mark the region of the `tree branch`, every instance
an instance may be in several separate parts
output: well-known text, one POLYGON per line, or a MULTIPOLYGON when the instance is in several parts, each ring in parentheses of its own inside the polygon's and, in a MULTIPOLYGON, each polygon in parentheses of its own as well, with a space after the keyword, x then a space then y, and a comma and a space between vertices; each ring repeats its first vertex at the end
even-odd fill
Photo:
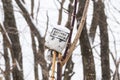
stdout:
POLYGON ((89 0, 86 0, 85 8, 84 9, 82 18, 78 29, 77 33, 71 46, 70 47, 70 48, 67 53, 68 53, 68 54, 64 61, 62 61, 63 66, 69 59, 72 54, 72 53, 75 48, 79 38, 81 34, 82 30, 84 26, 85 20, 86 20, 87 12, 89 4, 89 0))

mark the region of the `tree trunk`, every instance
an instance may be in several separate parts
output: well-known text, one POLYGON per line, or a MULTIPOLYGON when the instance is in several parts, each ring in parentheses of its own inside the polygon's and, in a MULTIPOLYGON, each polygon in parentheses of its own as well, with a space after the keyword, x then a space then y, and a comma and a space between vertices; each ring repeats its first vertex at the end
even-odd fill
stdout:
POLYGON ((4 73, 5 77, 5 80, 11 80, 10 77, 10 59, 8 55, 8 46, 6 45, 9 45, 7 42, 4 32, 3 34, 3 40, 4 52, 5 65, 5 75, 4 73))
POLYGON ((4 12, 4 17, 5 15, 4 20, 5 20, 4 23, 5 28, 11 41, 12 49, 11 47, 12 51, 11 49, 12 53, 11 51, 13 65, 15 65, 13 68, 13 72, 12 70, 13 76, 13 80, 24 80, 23 77, 23 72, 22 61, 22 57, 21 46, 20 45, 18 33, 15 20, 14 15, 12 3, 12 0, 2 0, 3 4, 4 12), (21 70, 20 71, 16 65, 16 60, 18 62, 18 66, 19 65, 21 70))
POLYGON ((99 0, 98 2, 101 7, 100 6, 99 17, 99 21, 100 33, 101 47, 100 45, 101 51, 101 60, 102 74, 102 80, 110 80, 110 70, 109 55, 109 43, 108 36, 107 23, 106 16, 104 10, 104 2, 103 4, 102 0, 99 0))
POLYGON ((90 29, 90 32, 89 36, 91 37, 92 43, 94 42, 94 38, 95 38, 96 31, 98 24, 99 16, 99 12, 100 8, 98 7, 100 7, 98 2, 93 1, 93 17, 90 29))
POLYGON ((74 66, 74 62, 73 64, 72 58, 70 58, 67 63, 64 71, 64 80, 71 80, 71 79, 74 74, 73 70, 74 66))
MULTIPOLYGON (((70 57, 70 58, 66 64, 66 66, 64 72, 64 80, 71 80, 72 76, 73 76, 74 72, 73 73, 74 64, 72 60, 72 57, 70 57)), ((70 30, 74 30, 70 28, 74 26, 71 25, 72 18, 71 20, 73 11, 73 5, 72 7, 73 0, 69 0, 70 2, 68 8, 68 13, 69 11, 68 17, 67 24, 66 22, 66 27, 70 29, 70 30)), ((64 54, 63 58, 65 58, 67 54, 66 55, 64 54)), ((68 43, 71 43, 71 37, 70 40, 68 43)), ((70 46, 71 45, 68 45, 68 49, 70 46)), ((67 52, 67 51, 66 50, 66 52, 67 52)))
POLYGON ((104 10, 104 2, 103 4, 102 0, 100 0, 96 1, 98 2, 94 1, 94 11, 92 23, 90 30, 90 35, 92 39, 93 43, 94 41, 94 39, 97 26, 99 25, 100 29, 100 37, 101 45, 100 43, 101 55, 101 65, 102 69, 101 67, 102 73, 102 80, 110 80, 110 70, 109 55, 109 43, 108 36, 107 23, 106 16, 104 10))
POLYGON ((60 2, 60 6, 58 18, 58 23, 56 24, 61 25, 62 19, 63 6, 63 5, 65 1, 66 0, 63 0, 60 2))
POLYGON ((2 32, 3 38, 3 43, 4 53, 5 67, 5 73, 4 74, 5 80, 11 80, 10 75, 10 71, 11 73, 10 68, 10 59, 8 55, 8 49, 10 45, 8 41, 8 39, 5 33, 6 33, 3 28, 1 24, 0 23, 0 28, 2 32))
MULTIPOLYGON (((95 66, 93 54, 90 43, 88 37, 86 26, 86 25, 85 23, 83 30, 81 34, 80 41, 81 51, 83 63, 83 68, 84 76, 84 80, 96 80, 96 77, 95 66)), ((83 11, 84 10, 85 2, 84 0, 79 0, 79 6, 77 15, 77 19, 78 23, 80 22, 83 11)))
POLYGON ((34 0, 31 0, 31 15, 33 19, 34 17, 34 0))
POLYGON ((84 27, 82 32, 81 35, 80 39, 81 51, 83 63, 83 68, 84 76, 84 80, 96 80, 96 77, 95 66, 93 54, 89 41, 87 32, 86 27, 84 27))
POLYGON ((31 31, 32 44, 33 53, 34 57, 34 72, 35 80, 39 80, 38 72, 38 68, 37 57, 36 59, 37 55, 37 51, 36 47, 37 47, 35 42, 35 38, 33 34, 32 33, 31 31))
POLYGON ((43 80, 48 80, 49 75, 48 77, 49 70, 48 72, 47 64, 44 58, 44 38, 42 38, 39 32, 33 23, 31 19, 29 14, 25 8, 21 3, 20 0, 15 0, 17 4, 20 8, 22 10, 23 14, 22 14, 30 28, 31 31, 34 36, 35 37, 36 37, 38 41, 38 46, 39 44, 38 49, 39 47, 37 54, 36 53, 37 57, 36 56, 37 63, 39 63, 42 68, 42 72, 43 80))

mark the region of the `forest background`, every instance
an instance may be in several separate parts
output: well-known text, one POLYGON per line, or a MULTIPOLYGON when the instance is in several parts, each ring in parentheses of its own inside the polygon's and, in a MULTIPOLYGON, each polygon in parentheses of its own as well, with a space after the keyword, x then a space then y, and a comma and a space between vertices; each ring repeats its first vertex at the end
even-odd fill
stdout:
MULTIPOLYGON (((46 31, 48 27, 48 29, 57 25, 60 25, 65 26, 70 29, 71 24, 73 15, 72 14, 74 6, 74 0, 32 0, 29 1, 27 0, 0 0, 0 77, 4 80, 48 80, 49 76, 50 66, 51 65, 49 60, 48 59, 47 55, 47 50, 44 46, 46 31)), ((86 22, 80 38, 71 58, 70 59, 63 69, 63 74, 62 76, 63 80, 120 80, 120 70, 119 66, 120 62, 120 53, 119 55, 120 49, 119 50, 120 44, 120 9, 120 5, 119 7, 120 1, 118 0, 90 0, 89 6, 87 14, 86 22)), ((72 42, 77 32, 77 27, 78 27, 81 19, 85 4, 85 0, 78 0, 76 17, 75 22, 72 38, 72 42)))

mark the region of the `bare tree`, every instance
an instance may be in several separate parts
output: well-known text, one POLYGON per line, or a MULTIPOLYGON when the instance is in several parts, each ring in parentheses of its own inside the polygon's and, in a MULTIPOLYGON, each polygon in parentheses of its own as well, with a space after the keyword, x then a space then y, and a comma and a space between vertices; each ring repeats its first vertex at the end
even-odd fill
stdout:
POLYGON ((34 17, 34 0, 31 0, 31 15, 33 19, 34 17))
MULTIPOLYGON (((3 5, 4 17, 4 22, 2 26, 0 23, 0 32, 2 33, 3 41, 3 52, 2 57, 4 58, 5 64, 5 70, 0 67, 1 72, 4 76, 5 80, 24 80, 23 69, 22 55, 20 42, 19 39, 19 34, 17 29, 16 22, 17 19, 15 20, 13 7, 12 0, 1 0, 1 1, 3 5)), ((117 50, 115 45, 115 56, 116 54, 115 58, 114 55, 109 48, 109 40, 108 31, 107 26, 108 28, 107 18, 109 18, 110 17, 105 14, 105 8, 104 1, 102 0, 92 0, 93 4, 93 14, 90 31, 90 36, 92 40, 92 44, 93 43, 96 36, 96 31, 98 26, 99 27, 100 33, 100 40, 101 42, 99 43, 100 47, 100 52, 101 68, 102 72, 101 77, 102 75, 102 80, 119 80, 120 78, 119 66, 120 64, 120 58, 119 61, 117 56, 116 58, 117 50), (110 71, 109 53, 110 53, 113 59, 115 67, 115 71, 113 71, 112 76, 110 75, 111 69, 110 71)), ((36 23, 38 23, 38 15, 40 8, 40 0, 39 0, 36 17, 35 16, 34 11, 35 7, 35 2, 34 0, 30 0, 31 2, 31 10, 30 14, 24 6, 28 3, 25 3, 25 0, 15 0, 20 10, 23 17, 26 21, 30 30, 31 37, 34 62, 34 78, 35 80, 39 80, 39 71, 38 66, 40 65, 41 67, 43 80, 48 80, 49 76, 49 72, 46 61, 45 62, 44 55, 44 46, 45 38, 41 36, 40 32, 39 31, 32 21, 32 19, 36 19, 36 23)), ((79 4, 78 6, 77 4, 78 10, 77 16, 73 14, 73 2, 76 0, 69 0, 68 11, 68 18, 65 26, 71 30, 74 29, 71 27, 72 21, 72 16, 76 17, 77 21, 77 28, 80 24, 84 24, 84 27, 81 28, 80 35, 81 35, 79 39, 79 36, 78 36, 81 48, 81 52, 83 64, 83 74, 84 80, 96 80, 96 74, 95 67, 94 58, 90 43, 88 37, 87 29, 85 20, 86 16, 85 15, 83 21, 82 19, 81 21, 84 10, 83 12, 85 5, 85 1, 90 1, 88 0, 77 0, 79 4)), ((58 72, 60 72, 60 75, 57 80, 61 80, 62 66, 66 63, 63 75, 63 79, 66 80, 71 80, 72 76, 76 73, 74 71, 73 73, 74 64, 71 57, 72 53, 76 46, 77 40, 78 39, 74 39, 73 43, 70 43, 71 41, 68 43, 68 47, 67 54, 65 54, 60 62, 60 65, 58 69, 58 72)), ((58 15, 58 25, 62 24, 63 17, 62 15, 64 7, 64 4, 66 0, 58 0, 60 4, 60 7, 58 15)), ((114 15, 112 15, 117 24, 120 24, 118 20, 116 19, 114 15)), ((110 6, 118 11, 119 13, 119 10, 113 5, 110 6)), ((49 22, 49 18, 46 24, 47 26, 48 28, 49 22)), ((116 45, 117 43, 113 44, 116 45)), ((115 39, 114 42, 116 41, 115 39)), ((1 55, 1 50, 0 53, 1 55)))
MULTIPOLYGON (((21 48, 19 38, 17 29, 13 10, 12 0, 2 0, 4 12, 4 17, 5 15, 4 20, 4 28, 6 29, 6 33, 7 33, 9 37, 11 42, 11 46, 13 46, 9 49, 11 49, 12 61, 12 65, 16 64, 17 61, 18 63, 18 64, 21 70, 19 70, 17 66, 14 66, 12 72, 13 76, 13 80, 24 80, 23 75, 23 70, 22 55, 21 48)), ((7 56, 7 53, 6 54, 7 56)))
MULTIPOLYGON (((95 66, 93 54, 90 43, 88 37, 86 26, 86 24, 85 24, 80 37, 80 41, 81 51, 83 63, 83 68, 84 76, 84 80, 96 80, 96 77, 95 66)), ((80 0, 79 1, 79 6, 77 15, 77 19, 78 23, 80 22, 81 18, 81 17, 83 13, 85 2, 86 1, 80 0)))
POLYGON ((63 5, 65 1, 66 0, 62 0, 61 3, 59 0, 60 6, 58 18, 58 25, 60 25, 62 21, 62 15, 63 9, 63 5))
POLYGON ((33 35, 31 31, 32 44, 32 46, 34 57, 34 72, 35 80, 39 80, 38 71, 38 65, 37 60, 38 62, 37 57, 37 51, 36 46, 37 48, 34 35, 33 35))
POLYGON ((25 2, 26 1, 22 0, 21 1, 25 4, 25 2))
POLYGON ((5 65, 6 69, 4 75, 6 80, 10 80, 10 59, 8 55, 8 49, 7 45, 8 45, 5 35, 3 33, 3 39, 4 43, 3 41, 4 45, 3 44, 4 48, 4 53, 5 65))
POLYGON ((106 16, 104 10, 104 2, 103 4, 102 0, 98 0, 98 2, 100 5, 101 6, 100 9, 99 16, 100 14, 99 19, 99 23, 100 33, 101 47, 101 60, 102 74, 102 80, 110 80, 110 70, 109 55, 109 42, 108 38, 107 23, 106 16))
POLYGON ((0 27, 3 37, 3 42, 4 54, 3 54, 5 62, 5 69, 4 73, 3 73, 6 80, 10 80, 11 79, 10 76, 10 57, 8 55, 8 50, 10 47, 11 46, 9 41, 8 40, 8 36, 7 38, 6 32, 3 28, 1 24, 0 23, 0 27))
MULTIPOLYGON (((72 57, 71 56, 67 63, 66 63, 65 70, 64 70, 64 80, 71 80, 71 78, 72 78, 73 74, 75 73, 73 72, 74 64, 72 60, 72 57)), ((72 6, 73 0, 69 0, 70 3, 69 3, 69 5, 68 5, 68 19, 67 19, 66 27, 69 28, 69 30, 71 30, 72 31, 73 30, 74 23, 73 24, 71 23, 72 21, 73 6, 72 6)), ((69 48, 71 43, 71 38, 73 37, 70 35, 69 41, 68 41, 68 45, 66 49, 67 50, 67 48, 69 48)), ((66 53, 67 53, 67 51, 65 51, 63 58, 65 58, 67 54, 66 53)), ((76 11, 75 11, 75 14, 76 14, 76 11)), ((74 18, 75 18, 75 15, 74 15, 74 18)), ((77 4, 76 4, 77 5, 77 4)), ((72 33, 71 33, 72 34, 72 33)))
POLYGON ((96 3, 96 1, 92 1, 94 2, 94 12, 93 16, 92 25, 90 26, 92 26, 90 30, 90 34, 93 41, 94 42, 95 33, 96 31, 97 25, 99 25, 100 31, 100 37, 101 45, 100 43, 101 55, 101 60, 102 74, 102 80, 110 80, 110 70, 109 55, 109 45, 108 34, 107 25, 106 16, 104 10, 104 2, 103 4, 102 0, 98 0, 96 3), (96 8, 97 7, 99 8, 96 8))
MULTIPOLYGON (((40 63, 40 65, 42 68, 42 75, 44 80, 48 80, 48 71, 47 64, 44 58, 44 38, 42 38, 38 30, 33 23, 31 19, 29 14, 25 8, 21 3, 19 0, 15 0, 18 5, 22 11, 24 13, 22 14, 30 28, 31 32, 33 38, 32 38, 34 42, 34 38, 36 37, 38 41, 39 47, 38 45, 39 49, 38 48, 37 53, 34 54, 34 58, 35 58, 37 59, 34 59, 38 61, 35 61, 35 65, 36 63, 37 62, 39 65, 40 63)), ((35 50, 35 48, 33 49, 34 50, 35 50)), ((35 52, 37 51, 34 51, 34 53, 35 52)), ((36 47, 35 45, 34 47, 36 47)), ((36 66, 37 68, 37 65, 36 66)))
POLYGON ((93 17, 90 30, 89 36, 91 37, 92 41, 93 43, 94 41, 95 36, 98 23, 99 17, 99 3, 94 1, 93 2, 93 17))

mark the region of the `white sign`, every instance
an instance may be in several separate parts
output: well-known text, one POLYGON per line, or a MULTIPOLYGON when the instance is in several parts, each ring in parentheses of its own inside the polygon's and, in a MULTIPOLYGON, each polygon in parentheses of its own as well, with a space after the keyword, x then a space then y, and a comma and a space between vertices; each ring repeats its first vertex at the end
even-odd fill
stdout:
POLYGON ((54 27, 50 35, 51 36, 54 38, 57 38, 61 40, 62 41, 66 42, 68 37, 69 33, 66 32, 55 28, 54 27))
POLYGON ((59 52, 62 53, 67 44, 68 39, 69 35, 69 31, 70 33, 69 29, 65 28, 67 27, 59 26, 57 25, 56 27, 52 28, 48 31, 49 33, 48 32, 45 40, 45 46, 48 47, 48 48, 59 52))

